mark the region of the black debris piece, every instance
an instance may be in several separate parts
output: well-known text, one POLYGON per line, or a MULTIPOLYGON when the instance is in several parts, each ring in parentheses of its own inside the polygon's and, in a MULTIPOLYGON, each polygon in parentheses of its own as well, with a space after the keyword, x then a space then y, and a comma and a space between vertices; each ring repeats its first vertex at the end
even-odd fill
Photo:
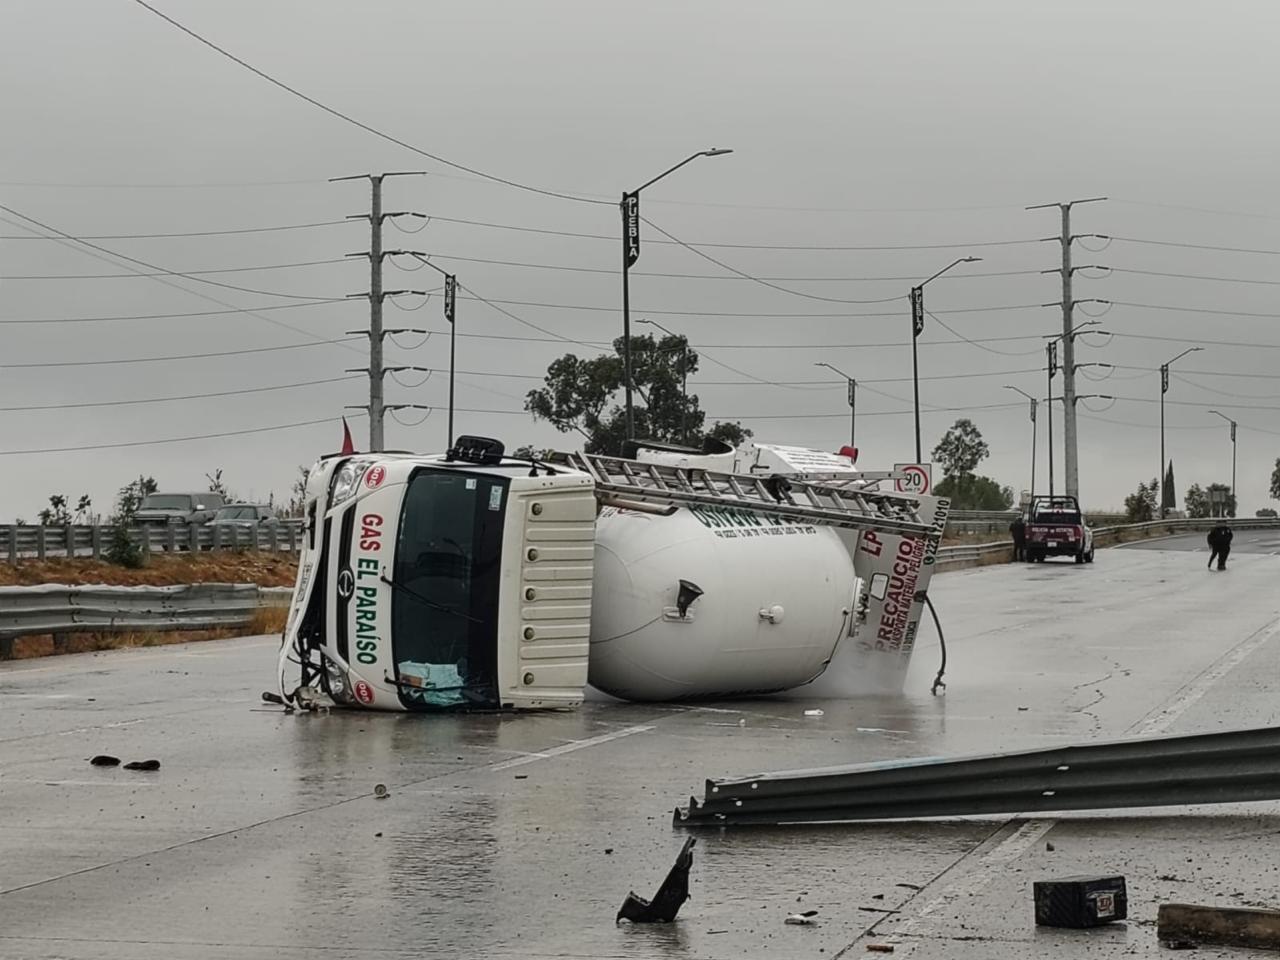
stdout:
POLYGON ((690 836, 685 842, 673 866, 651 901, 638 896, 633 891, 628 894, 615 919, 615 923, 625 919, 634 923, 672 922, 689 896, 689 874, 693 861, 692 851, 697 839, 690 836))
POLYGON ((90 759, 90 763, 95 766, 108 766, 112 767, 120 764, 120 759, 116 757, 108 755, 96 755, 90 759))
POLYGON ((161 765, 159 760, 154 759, 130 762, 123 765, 123 769, 135 771, 154 771, 159 770, 161 765))
POLYGON ((1127 918, 1127 891, 1124 876, 1105 875, 1101 876, 1078 876, 1033 883, 1036 925, 1072 928, 1094 927, 1127 918))

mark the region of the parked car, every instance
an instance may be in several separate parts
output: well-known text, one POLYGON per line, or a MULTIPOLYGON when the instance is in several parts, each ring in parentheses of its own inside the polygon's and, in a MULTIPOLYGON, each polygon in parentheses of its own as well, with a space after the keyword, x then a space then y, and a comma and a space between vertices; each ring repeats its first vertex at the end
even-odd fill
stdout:
POLYGON ((212 526, 227 528, 233 527, 242 529, 263 526, 277 525, 278 521, 274 508, 269 505, 241 503, 223 505, 219 508, 210 522, 212 526))
POLYGON ((209 522, 225 502, 221 494, 206 491, 193 493, 152 493, 144 498, 134 517, 136 523, 143 526, 165 526, 171 524, 203 524, 209 522))
POLYGON ((1034 497, 1026 510, 1026 557, 1029 562, 1043 561, 1047 556, 1072 556, 1077 563, 1092 563, 1094 558, 1093 532, 1087 525, 1076 499, 1070 496, 1034 497))

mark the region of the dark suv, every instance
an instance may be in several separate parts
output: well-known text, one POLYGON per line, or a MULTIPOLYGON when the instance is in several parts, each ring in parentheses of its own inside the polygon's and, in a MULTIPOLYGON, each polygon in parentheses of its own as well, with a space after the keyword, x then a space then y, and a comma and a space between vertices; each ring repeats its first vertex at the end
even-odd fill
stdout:
POLYGON ((171 524, 206 524, 225 503, 222 494, 207 492, 193 493, 153 493, 145 497, 134 517, 136 523, 143 526, 165 526, 171 524))

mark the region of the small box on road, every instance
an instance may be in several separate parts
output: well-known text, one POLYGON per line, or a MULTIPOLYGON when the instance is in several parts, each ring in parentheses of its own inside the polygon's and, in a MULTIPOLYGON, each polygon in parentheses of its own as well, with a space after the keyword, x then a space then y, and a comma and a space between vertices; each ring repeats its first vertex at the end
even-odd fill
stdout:
POLYGON ((1037 925, 1070 928, 1087 928, 1127 919, 1127 896, 1125 878, 1121 876, 1077 876, 1034 883, 1035 921, 1037 925))

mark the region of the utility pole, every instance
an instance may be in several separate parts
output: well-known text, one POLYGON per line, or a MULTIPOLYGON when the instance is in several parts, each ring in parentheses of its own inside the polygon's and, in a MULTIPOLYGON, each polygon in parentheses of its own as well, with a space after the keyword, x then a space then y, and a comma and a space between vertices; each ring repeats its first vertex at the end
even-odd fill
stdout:
MULTIPOLYGON (((1236 495, 1236 463, 1237 441, 1237 422, 1219 411, 1215 410, 1208 410, 1209 413, 1214 414, 1227 421, 1230 426, 1230 438, 1232 445, 1232 471, 1231 494, 1233 501, 1236 495)), ((1238 504, 1233 504, 1237 509, 1232 513, 1233 517, 1238 511, 1238 504)))
POLYGON ((1048 373, 1047 380, 1048 387, 1046 395, 1046 402, 1048 418, 1047 422, 1048 458, 1048 488, 1050 497, 1054 496, 1054 465, 1052 401, 1053 388, 1053 378, 1056 372, 1057 358, 1057 340, 1049 342, 1046 346, 1047 362, 1046 368, 1048 373))
POLYGON ((353 256, 367 256, 370 264, 370 284, 368 293, 355 296, 367 296, 370 304, 369 343, 370 347, 369 382, 369 452, 379 452, 385 449, 384 434, 385 403, 384 398, 384 366, 383 353, 385 332, 383 328, 383 304, 386 297, 414 291, 384 291, 382 274, 384 255, 382 247, 382 224, 387 217, 407 215, 403 212, 384 214, 382 207, 382 182, 385 177, 426 175, 424 171, 403 171, 397 172, 372 173, 330 178, 330 182, 369 179, 371 186, 370 214, 351 215, 348 219, 368 219, 371 233, 369 251, 353 256))
MULTIPOLYGON (((1204 350, 1200 347, 1193 347, 1186 350, 1160 366, 1160 449, 1161 461, 1159 477, 1159 517, 1162 521, 1166 517, 1165 506, 1165 501, 1169 494, 1165 487, 1166 469, 1165 454, 1165 394, 1169 391, 1170 379, 1170 367, 1174 362, 1191 353, 1204 350)), ((1176 503, 1176 491, 1172 491, 1173 495, 1176 503)))
POLYGON ((1074 338, 1069 335, 1073 325, 1073 308, 1076 302, 1073 298, 1072 285, 1073 272, 1072 261, 1072 242, 1078 238, 1071 235, 1070 218, 1071 207, 1075 204, 1104 201, 1107 197, 1095 197, 1060 203, 1053 203, 1028 206, 1028 210, 1058 207, 1061 213, 1061 233, 1058 239, 1061 245, 1061 265, 1063 337, 1062 369, 1064 378, 1063 395, 1064 404, 1063 419, 1065 478, 1065 491, 1067 495, 1079 497, 1077 424, 1074 399, 1075 385, 1074 338))

